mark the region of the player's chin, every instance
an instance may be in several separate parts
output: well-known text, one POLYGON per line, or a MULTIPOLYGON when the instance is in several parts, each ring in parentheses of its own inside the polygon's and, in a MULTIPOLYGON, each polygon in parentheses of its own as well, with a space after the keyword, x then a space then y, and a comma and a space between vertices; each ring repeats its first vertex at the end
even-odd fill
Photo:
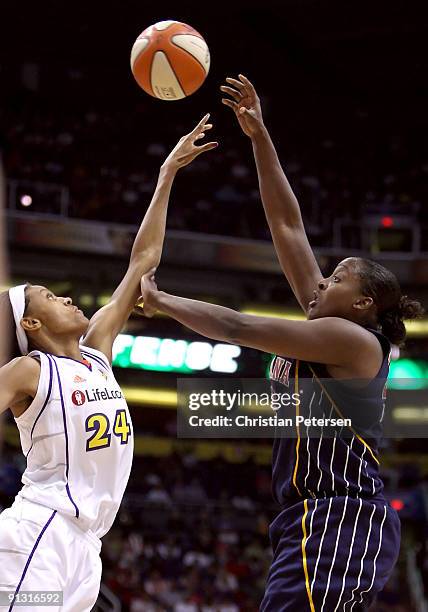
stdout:
POLYGON ((78 326, 79 330, 79 333, 82 335, 86 334, 87 331, 89 327, 89 320, 82 312, 82 314, 79 318, 78 326))

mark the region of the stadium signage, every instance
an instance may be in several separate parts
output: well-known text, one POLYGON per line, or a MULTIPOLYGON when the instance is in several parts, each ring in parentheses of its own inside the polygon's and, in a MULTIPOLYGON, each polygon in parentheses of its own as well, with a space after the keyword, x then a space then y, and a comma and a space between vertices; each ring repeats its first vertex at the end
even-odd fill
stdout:
POLYGON ((235 345, 196 341, 192 342, 180 339, 163 338, 150 336, 136 336, 125 334, 120 334, 115 341, 113 348, 113 367, 142 369, 152 371, 185 373, 189 374, 197 372, 232 373, 236 372, 239 364, 237 360, 241 353, 241 348, 235 345))

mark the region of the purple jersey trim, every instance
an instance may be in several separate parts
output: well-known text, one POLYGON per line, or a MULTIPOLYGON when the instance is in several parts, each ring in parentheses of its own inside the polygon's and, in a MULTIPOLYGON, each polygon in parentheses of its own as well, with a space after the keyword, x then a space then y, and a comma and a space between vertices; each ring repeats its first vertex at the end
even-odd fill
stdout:
POLYGON ((85 356, 85 355, 96 361, 97 363, 101 365, 110 372, 111 371, 111 367, 101 358, 87 351, 81 349, 81 353, 85 356))
MULTIPOLYGON (((49 367, 49 384, 47 396, 42 408, 41 409, 35 420, 30 433, 31 445, 29 450, 26 455, 27 459, 33 447, 32 439, 34 430, 37 423, 41 415, 45 409, 50 398, 52 390, 53 380, 53 372, 52 363, 48 357, 49 367)), ((42 371, 41 374, 42 376, 42 371)))
POLYGON ((66 418, 66 414, 64 401, 61 380, 59 373, 58 367, 54 358, 51 355, 50 359, 52 359, 54 363, 57 375, 59 386, 60 396, 62 408, 64 428, 65 437, 66 445, 66 477, 67 481, 66 486, 66 490, 69 498, 75 509, 76 514, 76 518, 79 518, 80 511, 73 499, 70 490, 68 482, 69 472, 69 451, 68 436, 66 418))
POLYGON ((18 594, 34 554, 41 539, 47 528, 53 519, 57 512, 55 509, 52 514, 40 533, 37 539, 29 556, 25 566, 19 583, 15 591, 13 600, 9 608, 9 612, 11 612, 15 604, 15 600, 17 595, 18 594))
POLYGON ((91 372, 92 370, 92 366, 91 364, 87 365, 87 364, 73 358, 65 356, 51 355, 53 357, 70 360, 75 362, 76 363, 81 365, 87 369, 89 369, 91 372))

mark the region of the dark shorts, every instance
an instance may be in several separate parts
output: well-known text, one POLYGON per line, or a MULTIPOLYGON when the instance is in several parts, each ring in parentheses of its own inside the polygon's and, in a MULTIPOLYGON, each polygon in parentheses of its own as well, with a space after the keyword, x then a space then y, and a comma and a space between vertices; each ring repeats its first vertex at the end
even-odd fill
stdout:
POLYGON ((369 606, 386 582, 397 560, 400 546, 400 523, 397 513, 383 500, 366 500, 344 497, 302 500, 283 510, 270 525, 270 535, 273 551, 273 560, 267 580, 265 594, 260 607, 261 612, 339 612, 352 610, 358 612, 369 606))

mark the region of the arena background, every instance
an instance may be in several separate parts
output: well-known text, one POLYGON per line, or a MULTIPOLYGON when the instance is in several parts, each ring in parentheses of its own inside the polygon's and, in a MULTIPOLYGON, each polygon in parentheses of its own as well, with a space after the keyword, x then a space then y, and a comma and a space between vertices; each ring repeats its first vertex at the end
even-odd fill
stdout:
MULTIPOLYGON (((298 313, 297 305, 275 259, 261 205, 249 141, 241 133, 229 109, 222 107, 218 88, 225 76, 242 72, 253 80, 262 98, 265 118, 300 202, 309 236, 324 271, 347 254, 363 254, 385 263, 399 276, 404 292, 428 304, 427 23, 421 2, 319 2, 315 0, 155 3, 131 2, 44 2, 3 4, 0 28, 0 110, 2 158, 7 181, 5 218, 9 253, 10 285, 26 280, 47 285, 60 295, 68 295, 89 314, 106 301, 125 269, 132 238, 150 200, 160 164, 173 145, 206 112, 211 112, 220 146, 180 173, 173 188, 164 256, 157 276, 161 288, 186 296, 210 300, 249 312, 289 315, 298 313), (185 101, 170 103, 154 100, 140 90, 130 74, 129 55, 134 38, 151 23, 170 18, 190 23, 205 36, 213 56, 210 74, 202 89, 185 101)), ((167 318, 145 319, 137 316, 130 321, 116 358, 116 374, 132 410, 136 439, 135 463, 123 505, 103 548, 104 574, 98 610, 195 612, 258 610, 270 557, 267 528, 276 508, 270 496, 270 440, 186 441, 176 439, 176 377, 213 376, 212 342, 201 349, 198 337, 167 318), (141 345, 132 363, 129 348, 137 342, 141 345)), ((428 491, 427 423, 428 319, 411 326, 407 347, 393 361, 393 375, 420 379, 403 397, 392 387, 391 400, 403 425, 416 424, 423 437, 387 440, 381 457, 387 497, 400 514, 403 531, 402 549, 395 573, 372 610, 397 612, 426 610, 428 491)), ((16 493, 24 463, 12 418, 4 422, 0 474, 0 507, 8 506, 16 493)), ((264 376, 269 359, 257 352, 243 348, 227 376, 264 376)))

